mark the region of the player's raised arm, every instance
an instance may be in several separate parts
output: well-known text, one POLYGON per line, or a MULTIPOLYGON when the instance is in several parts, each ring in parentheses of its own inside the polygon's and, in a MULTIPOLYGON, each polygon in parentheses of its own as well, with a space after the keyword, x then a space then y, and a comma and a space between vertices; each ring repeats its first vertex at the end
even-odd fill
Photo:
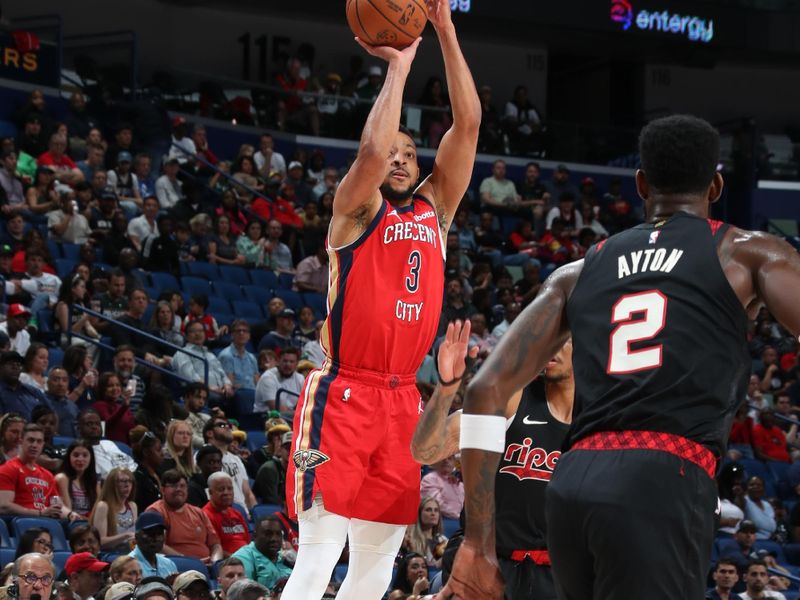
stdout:
POLYGON ((446 218, 446 228, 450 225, 456 210, 470 182, 476 151, 481 118, 481 107, 475 84, 468 66, 460 48, 452 20, 449 0, 427 0, 429 21, 433 25, 440 43, 445 64, 447 85, 453 114, 453 124, 441 141, 431 175, 420 187, 420 193, 432 198, 441 216, 446 218))
POLYGON ((331 229, 331 241, 335 247, 354 241, 379 208, 381 197, 379 189, 386 176, 387 160, 393 149, 400 123, 403 94, 406 81, 419 44, 419 38, 402 51, 386 46, 370 46, 356 38, 359 44, 369 53, 388 62, 386 79, 365 123, 356 159, 338 188, 334 199, 331 229))
POLYGON ((465 493, 466 529, 464 542, 457 555, 450 580, 438 597, 442 598, 500 600, 503 595, 503 588, 495 554, 495 478, 501 453, 504 449, 506 409, 513 394, 533 379, 545 366, 569 337, 566 316, 567 302, 583 266, 583 260, 561 267, 545 282, 539 295, 514 322, 468 387, 460 424, 460 442, 465 493))

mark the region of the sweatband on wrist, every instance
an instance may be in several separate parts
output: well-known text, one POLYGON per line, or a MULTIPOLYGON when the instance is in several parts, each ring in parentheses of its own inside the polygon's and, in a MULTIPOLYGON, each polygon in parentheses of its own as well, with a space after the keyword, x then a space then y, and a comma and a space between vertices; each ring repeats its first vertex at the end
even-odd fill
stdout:
POLYGON ((462 413, 460 421, 460 438, 459 445, 460 449, 476 449, 499 453, 503 453, 505 448, 506 420, 503 416, 468 414, 462 413))

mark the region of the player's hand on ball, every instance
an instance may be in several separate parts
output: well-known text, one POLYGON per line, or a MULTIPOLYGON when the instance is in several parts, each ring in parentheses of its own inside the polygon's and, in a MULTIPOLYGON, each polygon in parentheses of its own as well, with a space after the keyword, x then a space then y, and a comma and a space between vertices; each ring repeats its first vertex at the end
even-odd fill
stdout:
POLYGON ((434 27, 439 27, 451 23, 451 9, 450 0, 426 0, 428 20, 434 27))
MULTIPOLYGON (((437 361, 440 380, 446 382, 462 377, 466 367, 465 360, 468 353, 468 344, 471 330, 471 322, 467 320, 462 322, 459 320, 449 323, 445 338, 439 348, 437 361)), ((472 359, 477 356, 478 350, 477 346, 469 350, 469 354, 472 359)))
POLYGON ((355 41, 371 55, 382 59, 390 63, 398 62, 409 69, 415 57, 417 49, 420 43, 422 38, 419 37, 407 47, 401 50, 388 46, 375 46, 368 44, 356 36, 355 41))
POLYGON ((504 592, 504 582, 496 558, 492 556, 488 556, 470 542, 465 541, 458 550, 450 577, 446 586, 435 596, 435 600, 502 600, 504 592))

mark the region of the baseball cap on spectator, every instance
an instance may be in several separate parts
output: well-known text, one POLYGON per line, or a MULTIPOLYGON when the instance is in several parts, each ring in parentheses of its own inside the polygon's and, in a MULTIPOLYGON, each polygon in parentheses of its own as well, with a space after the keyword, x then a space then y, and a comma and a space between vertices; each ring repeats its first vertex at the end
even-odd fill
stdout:
POLYGON ((106 593, 104 600, 125 600, 132 597, 135 587, 132 583, 123 581, 113 584, 106 593))
POLYGON ((267 438, 275 434, 283 434, 287 432, 291 431, 291 429, 287 423, 283 421, 283 423, 274 424, 266 430, 267 438))
POLYGON ((11 318, 19 316, 23 316, 30 317, 31 313, 29 309, 23 305, 18 303, 14 303, 9 306, 7 310, 7 318, 11 318))
POLYGON ((118 153, 117 157, 117 161, 118 163, 127 162, 131 162, 132 160, 132 156, 130 152, 126 151, 122 151, 118 153))
POLYGON ((302 163, 298 161, 291 161, 288 166, 287 170, 289 171, 293 169, 299 168, 302 169, 303 167, 302 163))
POLYGON ((339 74, 332 72, 328 74, 327 79, 330 81, 337 81, 335 82, 340 83, 342 82, 342 78, 339 74))
POLYGON ((277 316, 277 318, 290 318, 294 319, 295 315, 296 315, 295 311, 290 308, 284 308, 277 316))
POLYGON ((195 570, 189 570, 178 575, 178 576, 173 583, 173 590, 176 594, 185 589, 195 582, 201 582, 210 588, 209 582, 203 574, 195 570))
POLYGON ((594 179, 591 177, 586 177, 582 178, 581 185, 583 186, 590 185, 594 185, 595 183, 594 179))
POLYGON ((181 116, 175 116, 172 122, 172 126, 175 127, 186 124, 187 122, 185 118, 181 116))
POLYGON ((0 257, 4 257, 13 256, 14 252, 10 245, 6 244, 2 244, 1 246, 0 244, 0 257))
POLYGON ((106 562, 100 561, 89 552, 82 552, 71 555, 65 563, 65 571, 68 576, 78 572, 87 571, 96 573, 101 572, 108 568, 110 564, 106 562))
POLYGON ((269 414, 264 426, 266 432, 268 436, 272 433, 283 433, 291 429, 286 420, 281 417, 279 412, 275 410, 269 412, 269 414))
POLYGON ((291 444, 293 441, 293 432, 291 431, 287 431, 289 432, 284 433, 281 439, 281 441, 282 445, 291 444))
POLYGON ((380 66, 374 65, 369 67, 368 72, 368 76, 375 76, 379 77, 383 75, 382 70, 380 66))
POLYGON ((174 596, 172 589, 166 580, 160 577, 154 576, 150 576, 141 580, 134 592, 134 596, 135 600, 143 600, 148 597, 156 594, 161 597, 165 597, 169 600, 173 600, 174 596))
POLYGON ((247 435, 245 431, 238 429, 232 432, 233 438, 240 444, 245 443, 247 439, 247 435))
POLYGON ((746 531, 744 532, 756 533, 757 529, 753 521, 745 519, 740 522, 736 532, 746 531))
POLYGON ((156 528, 168 529, 168 528, 161 514, 153 511, 145 511, 138 516, 135 526, 135 531, 144 531, 156 528))
POLYGON ((316 365, 312 362, 308 360, 302 360, 297 363, 296 371, 302 374, 306 374, 310 371, 316 368, 316 365))
POLYGON ((38 175, 44 173, 54 173, 54 170, 52 166, 48 165, 39 165, 36 170, 36 174, 38 175))

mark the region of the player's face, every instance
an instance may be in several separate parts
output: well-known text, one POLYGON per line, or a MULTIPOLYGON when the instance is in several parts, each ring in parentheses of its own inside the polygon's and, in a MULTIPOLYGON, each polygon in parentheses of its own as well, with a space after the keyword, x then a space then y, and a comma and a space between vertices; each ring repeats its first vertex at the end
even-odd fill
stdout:
POLYGON ((419 176, 419 168, 417 162, 417 154, 415 142, 404 133, 398 132, 388 158, 386 179, 381 187, 381 192, 386 199, 393 203, 400 203, 410 199, 419 176))
POLYGON ((570 338, 559 351, 548 363, 545 369, 545 380, 549 382, 554 382, 566 379, 572 377, 572 358, 573 348, 571 339, 570 338))

